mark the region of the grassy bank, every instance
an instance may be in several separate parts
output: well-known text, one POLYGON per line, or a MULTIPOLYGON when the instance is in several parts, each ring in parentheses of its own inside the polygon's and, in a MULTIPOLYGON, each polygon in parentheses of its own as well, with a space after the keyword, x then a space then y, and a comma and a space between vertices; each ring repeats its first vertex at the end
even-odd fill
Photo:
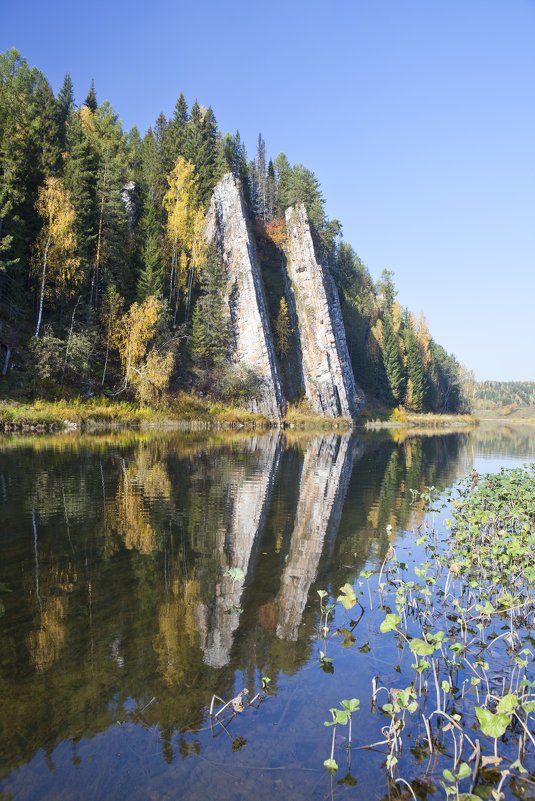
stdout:
POLYGON ((113 402, 107 399, 98 398, 87 400, 63 400, 54 402, 39 400, 27 404, 13 401, 4 401, 0 403, 0 426, 2 430, 56 430, 75 427, 87 430, 103 427, 123 427, 148 428, 158 426, 191 427, 208 425, 266 427, 270 424, 266 417, 253 414, 247 410, 215 404, 192 395, 181 393, 168 405, 157 408, 139 406, 125 402, 113 402))
MULTIPOLYGON (((0 431, 42 432, 69 429, 95 430, 100 428, 127 427, 142 429, 156 428, 197 429, 228 428, 269 428, 274 424, 263 415, 253 413, 243 408, 215 403, 189 393, 181 393, 159 408, 138 406, 124 401, 112 401, 106 398, 62 400, 53 402, 38 399, 30 403, 6 400, 0 402, 0 431)), ((350 430, 353 426, 351 419, 323 417, 314 413, 303 404, 296 406, 289 406, 283 425, 293 428, 310 429, 337 429, 350 430)))
POLYGON ((370 407, 363 410, 359 423, 368 429, 405 427, 425 429, 474 425, 478 425, 478 418, 470 414, 453 414, 417 413, 408 411, 402 408, 370 407))

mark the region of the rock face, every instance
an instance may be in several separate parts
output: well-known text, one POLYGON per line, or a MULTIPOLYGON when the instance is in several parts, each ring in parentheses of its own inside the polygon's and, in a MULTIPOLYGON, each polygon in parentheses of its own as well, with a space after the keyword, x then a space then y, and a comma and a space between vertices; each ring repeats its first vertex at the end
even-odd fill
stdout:
POLYGON ((348 351, 338 295, 331 275, 317 262, 305 207, 301 204, 286 210, 287 244, 286 248, 287 262, 286 266, 289 282, 289 306, 300 348, 303 379, 306 395, 317 413, 332 416, 356 416, 364 403, 364 397, 360 389, 356 387, 348 351))
POLYGON ((214 241, 224 264, 228 283, 229 310, 234 338, 232 360, 237 365, 253 369, 259 377, 261 384, 259 397, 251 403, 251 410, 264 414, 273 419, 279 419, 284 407, 284 400, 269 323, 262 281, 256 258, 254 242, 248 228, 246 213, 237 183, 231 173, 227 173, 214 189, 208 213, 205 231, 208 241, 214 241))

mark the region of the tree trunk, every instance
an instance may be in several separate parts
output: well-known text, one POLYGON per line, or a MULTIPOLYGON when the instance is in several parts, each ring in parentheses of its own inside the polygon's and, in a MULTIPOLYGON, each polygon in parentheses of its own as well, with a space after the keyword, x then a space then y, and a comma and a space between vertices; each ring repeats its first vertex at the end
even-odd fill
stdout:
POLYGON ((112 308, 110 303, 109 321, 108 328, 107 342, 105 360, 101 384, 102 388, 104 385, 107 367, 109 351, 110 338, 111 326, 112 308))
POLYGON ((11 351, 11 347, 7 345, 6 346, 6 354, 2 374, 4 377, 7 373, 8 368, 10 359, 11 351))
POLYGON ((63 385, 65 371, 67 363, 68 355, 73 329, 76 310, 82 296, 79 296, 72 314, 71 323, 66 349, 64 362, 61 380, 61 385, 63 385))
POLYGON ((51 237, 49 233, 46 245, 45 250, 42 275, 40 297, 38 318, 35 335, 35 339, 38 338, 42 316, 43 301, 44 295, 44 290, 46 274, 48 252, 50 244, 51 237))

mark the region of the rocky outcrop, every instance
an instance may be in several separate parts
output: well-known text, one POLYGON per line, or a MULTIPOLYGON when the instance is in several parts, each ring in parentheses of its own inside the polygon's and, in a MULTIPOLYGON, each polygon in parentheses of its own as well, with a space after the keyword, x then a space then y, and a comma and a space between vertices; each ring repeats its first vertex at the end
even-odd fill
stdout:
POLYGON ((360 389, 356 387, 348 351, 338 295, 331 275, 317 262, 305 206, 301 204, 286 211, 287 244, 286 249, 287 261, 286 266, 289 282, 289 305, 299 343, 303 379, 306 395, 317 413, 332 416, 356 416, 364 403, 364 397, 360 389))
POLYGON ((232 361, 237 365, 252 369, 260 378, 259 397, 250 403, 252 410, 266 415, 272 419, 279 419, 284 407, 284 401, 270 328, 261 276, 256 259, 254 242, 248 228, 246 212, 237 183, 232 174, 228 172, 215 187, 207 216, 205 232, 208 240, 215 243, 224 264, 227 277, 227 292, 233 335, 232 361))

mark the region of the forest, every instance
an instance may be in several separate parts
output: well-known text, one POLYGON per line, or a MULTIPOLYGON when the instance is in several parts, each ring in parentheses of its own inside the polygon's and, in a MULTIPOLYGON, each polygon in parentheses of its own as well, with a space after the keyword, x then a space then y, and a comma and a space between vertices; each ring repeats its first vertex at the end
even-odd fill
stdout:
POLYGON ((529 381, 512 381, 508 382, 492 381, 482 381, 477 383, 475 388, 473 405, 475 409, 481 409, 490 410, 513 406, 535 406, 535 382, 529 381))
POLYGON ((125 132, 110 101, 99 102, 93 82, 82 105, 76 107, 72 82, 68 72, 56 96, 45 76, 13 49, 0 55, 0 394, 1 398, 50 399, 104 396, 160 407, 179 392, 197 393, 230 404, 244 403, 257 392, 256 375, 240 372, 232 362, 232 335, 222 308, 221 281, 223 266, 203 235, 204 218, 215 184, 229 171, 238 179, 260 256, 271 325, 282 372, 292 360, 292 332, 280 269, 285 243, 284 210, 300 202, 306 205, 318 260, 334 279, 339 295, 354 376, 370 403, 416 411, 465 412, 473 406, 474 376, 432 338, 423 313, 417 316, 398 304, 393 272, 385 269, 375 282, 351 245, 343 240, 341 222, 327 217, 320 184, 313 172, 301 163, 291 164, 284 153, 269 159, 261 133, 252 159, 238 133, 221 133, 212 109, 179 97, 168 118, 162 113, 142 136, 136 127, 125 132))

